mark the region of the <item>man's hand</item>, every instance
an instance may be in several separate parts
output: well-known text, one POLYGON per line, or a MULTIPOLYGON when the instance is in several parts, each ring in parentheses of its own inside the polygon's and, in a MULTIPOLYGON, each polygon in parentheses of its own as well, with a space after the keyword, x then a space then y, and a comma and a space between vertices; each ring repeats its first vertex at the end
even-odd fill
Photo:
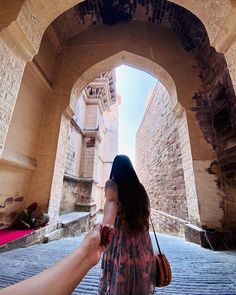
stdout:
POLYGON ((101 232, 102 224, 98 224, 94 226, 94 227, 91 231, 87 233, 83 241, 81 246, 84 250, 86 253, 88 259, 92 265, 96 265, 99 261, 102 253, 105 249, 105 247, 103 246, 101 246, 101 232))

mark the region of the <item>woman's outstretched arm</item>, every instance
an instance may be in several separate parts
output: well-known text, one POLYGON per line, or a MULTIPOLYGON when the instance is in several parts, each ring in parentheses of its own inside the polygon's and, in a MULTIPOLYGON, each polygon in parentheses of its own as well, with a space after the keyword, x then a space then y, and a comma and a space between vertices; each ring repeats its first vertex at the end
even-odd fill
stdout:
POLYGON ((86 235, 80 247, 53 266, 37 275, 4 289, 0 290, 0 295, 43 295, 47 294, 54 295, 70 295, 91 267, 98 263, 103 249, 101 248, 100 243, 101 238, 100 235, 101 225, 98 225, 86 235))
POLYGON ((112 226, 114 226, 118 209, 118 190, 116 185, 114 181, 113 180, 109 180, 106 182, 105 189, 105 197, 106 199, 104 207, 104 212, 103 219, 102 223, 105 224, 112 226))

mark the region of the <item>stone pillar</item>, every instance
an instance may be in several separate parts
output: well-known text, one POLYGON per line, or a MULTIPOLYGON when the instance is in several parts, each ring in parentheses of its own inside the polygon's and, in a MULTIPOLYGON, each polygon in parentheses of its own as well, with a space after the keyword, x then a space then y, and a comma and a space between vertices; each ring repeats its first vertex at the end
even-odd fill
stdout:
POLYGON ((35 53, 33 48, 17 24, 13 22, 8 28, 1 30, 0 35, 0 58, 1 62, 0 67, 0 103, 1 107, 0 114, 0 160, 2 155, 6 138, 15 104, 23 74, 26 62, 30 61, 35 53))
POLYGON ((68 136, 70 124, 70 121, 71 117, 67 115, 69 114, 63 113, 61 120, 58 141, 56 151, 56 155, 54 165, 52 181, 51 186, 48 212, 52 221, 57 220, 59 216, 61 201, 62 198, 63 182, 64 175, 66 163, 66 159, 68 140, 68 136))
POLYGON ((116 97, 116 102, 115 104, 111 106, 111 110, 109 111, 104 112, 104 121, 105 133, 103 139, 103 148, 101 154, 101 156, 103 160, 103 175, 102 184, 105 185, 105 181, 109 178, 112 165, 112 163, 114 159, 118 152, 118 141, 119 109, 120 102, 121 98, 118 94, 116 97))
POLYGON ((174 110, 175 111, 178 124, 178 129, 180 141, 181 154, 182 158, 182 162, 184 174, 185 187, 187 203, 188 213, 188 218, 189 222, 196 225, 200 225, 200 219, 198 203, 198 198, 196 185, 194 172, 190 140, 189 136, 189 132, 185 110, 181 107, 178 102, 174 110))
POLYGON ((92 198, 92 191, 94 179, 93 180, 94 168, 95 149, 96 141, 96 131, 92 132, 92 131, 89 132, 85 133, 85 136, 83 140, 83 145, 81 158, 81 160, 82 158, 80 172, 81 170, 80 176, 80 180, 78 186, 78 192, 76 204, 75 209, 76 207, 76 211, 85 211, 92 212, 96 210, 96 204, 92 198))
POLYGON ((70 120, 74 113, 69 108, 67 108, 69 100, 60 96, 60 88, 56 88, 51 94, 45 106, 44 112, 44 116, 42 121, 41 132, 38 146, 37 159, 37 168, 32 178, 30 186, 28 203, 32 201, 30 198, 37 200, 42 207, 46 210, 48 209, 51 221, 57 220, 59 215, 60 206, 66 158, 70 120))
POLYGON ((179 133, 181 140, 181 145, 184 175, 188 210, 189 222, 195 226, 221 229, 223 225, 222 223, 224 219, 223 200, 224 195, 217 185, 217 177, 216 173, 211 173, 210 168, 216 157, 216 156, 212 149, 212 146, 205 141, 195 117, 195 114, 191 111, 178 108, 180 109, 177 110, 179 123, 179 133))

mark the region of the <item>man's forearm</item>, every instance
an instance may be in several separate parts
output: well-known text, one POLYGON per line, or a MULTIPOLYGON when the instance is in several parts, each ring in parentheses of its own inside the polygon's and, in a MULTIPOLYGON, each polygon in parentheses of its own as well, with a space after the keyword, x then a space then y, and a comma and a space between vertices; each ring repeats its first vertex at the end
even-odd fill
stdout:
POLYGON ((0 290, 0 295, 43 295, 47 294, 54 295, 70 295, 74 289, 79 283, 84 276, 93 265, 90 260, 88 251, 86 247, 83 246, 73 252, 55 265, 35 276, 4 289, 0 290))

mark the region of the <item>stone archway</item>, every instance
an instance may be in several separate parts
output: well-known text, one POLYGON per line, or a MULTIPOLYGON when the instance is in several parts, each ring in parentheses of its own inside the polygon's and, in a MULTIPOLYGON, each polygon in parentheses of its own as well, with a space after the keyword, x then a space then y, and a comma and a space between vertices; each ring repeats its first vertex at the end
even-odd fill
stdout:
MULTIPOLYGON (((97 76, 102 72, 107 72, 122 64, 130 66, 144 71, 156 77, 161 81, 163 90, 164 88, 168 91, 171 101, 170 108, 170 112, 175 119, 177 134, 176 136, 180 138, 181 143, 180 146, 183 165, 182 169, 183 173, 182 180, 185 186, 187 194, 187 200, 183 200, 183 202, 187 202, 187 216, 184 220, 176 216, 170 216, 170 222, 175 224, 172 234, 175 233, 184 237, 185 225, 192 222, 195 224, 200 225, 202 221, 202 216, 200 216, 199 207, 199 202, 197 195, 194 176, 191 172, 192 170, 193 172, 191 149, 188 126, 187 123, 185 110, 178 101, 175 83, 169 73, 159 65, 148 59, 126 51, 122 51, 110 57, 95 64, 85 71, 75 82, 71 91, 70 100, 70 104, 67 109, 67 113, 72 116, 75 103, 81 91, 97 76)), ((51 216, 60 203, 60 199, 52 199, 49 204, 51 213, 51 216)), ((65 131, 68 126, 68 122, 63 121, 63 132, 59 134, 61 138, 65 138, 65 131)), ((59 158, 65 157, 65 145, 64 149, 60 149, 61 153, 56 156, 59 158)), ((166 230, 165 226, 162 225, 161 231, 166 230)), ((167 222, 168 216, 163 212, 167 222)), ((63 174, 63 167, 60 172, 63 174)), ((58 183, 56 185, 58 189, 58 183)))
MULTIPOLYGON (((149 59, 126 51, 122 51, 102 60, 88 68, 74 83, 70 92, 69 100, 67 101, 68 105, 63 104, 66 109, 60 121, 60 130, 54 170, 51 191, 51 196, 49 204, 49 214, 57 218, 60 205, 60 187, 62 187, 62 181, 64 173, 64 167, 65 163, 62 163, 60 159, 65 159, 65 155, 67 143, 64 139, 65 139, 68 132, 69 122, 70 118, 74 115, 75 103, 81 91, 102 72, 107 72, 122 64, 125 64, 144 71, 154 76, 159 78, 170 94, 173 101, 173 112, 180 114, 183 110, 180 103, 178 102, 176 88, 175 84, 172 78, 166 70, 149 59), (57 182, 60 178, 61 182, 57 182)), ((34 185, 31 185, 31 189, 35 190, 34 185)), ((36 179, 41 176, 39 174, 36 179)), ((198 219, 200 217, 194 217, 198 219)))
MULTIPOLYGON (((146 38, 144 33, 150 30, 151 24, 145 24, 145 28, 137 22, 132 22, 129 27, 139 26, 142 29, 137 33, 133 28, 132 40, 128 39, 127 43, 121 36, 118 42, 114 42, 115 40, 110 33, 106 35, 114 45, 113 47, 106 43, 101 46, 97 37, 101 33, 106 32, 103 26, 82 33, 78 36, 68 42, 66 47, 58 54, 57 59, 58 63, 55 70, 61 73, 56 77, 57 80, 50 92, 50 97, 51 101, 48 103, 47 118, 44 128, 47 128, 53 122, 53 133, 50 139, 55 139, 52 145, 49 157, 50 161, 49 169, 55 176, 53 180, 49 179, 47 191, 52 193, 51 197, 57 199, 61 192, 55 188, 57 181, 57 177, 56 173, 61 169, 60 162, 53 163, 60 147, 56 144, 59 132, 63 127, 67 119, 65 115, 61 118, 61 115, 68 105, 69 101, 70 91, 76 79, 84 73, 89 68, 105 59, 114 55, 122 51, 126 51, 143 57, 153 61, 154 63, 159 64, 168 71, 173 78, 177 89, 178 98, 183 106, 187 108, 186 116, 190 133, 190 138, 195 167, 195 170, 209 177, 204 171, 210 167, 202 165, 202 161, 208 161, 207 165, 213 161, 216 156, 212 149, 211 145, 203 138, 193 109, 196 105, 192 99, 194 94, 201 85, 200 79, 192 66, 197 67, 193 54, 180 49, 180 43, 177 52, 166 43, 154 44, 153 40, 158 40, 157 35, 168 35, 169 44, 178 42, 172 33, 171 37, 167 29, 158 27, 160 32, 153 31, 151 38, 146 38), (143 40, 149 42, 144 50, 139 39, 144 36, 143 40), (202 150, 197 149, 198 138, 200 138, 202 150), (159 57, 166 54, 166 58, 162 59, 159 57), (85 62, 79 63, 79 58, 85 62), (191 89, 188 81, 191 80, 191 89), (166 59, 171 56, 171 61, 166 59), (92 49, 95 45, 96 51, 92 49), (88 42, 89 39, 95 42, 88 42), (61 126, 61 120, 64 122, 61 126)), ((31 34, 35 28, 36 21, 29 29, 28 24, 35 21, 39 17, 35 13, 40 7, 46 9, 46 6, 40 2, 37 2, 37 7, 31 6, 29 2, 25 2, 20 17, 20 22, 24 23, 26 30, 24 33, 20 28, 19 23, 13 22, 10 28, 1 30, 2 37, 3 53, 10 59, 3 62, 4 72, 8 78, 12 78, 6 83, 5 75, 3 78, 4 84, 1 90, 1 94, 4 98, 4 119, 1 125, 1 150, 3 150, 6 133, 11 117, 11 113, 14 106, 25 63, 37 52, 41 37, 48 22, 43 17, 36 35, 31 34), (20 38, 16 38, 16 33, 19 33, 20 38), (32 14, 28 13, 30 10, 32 14)), ((234 43, 225 54, 232 76, 232 81, 235 87, 235 75, 233 75, 235 68, 235 47, 234 43)), ((229 11, 229 6, 226 5, 227 9, 222 14, 219 21, 219 25, 222 30, 225 29, 223 23, 228 24, 225 16, 229 11)), ((203 107, 206 102, 201 95, 194 97, 203 107)), ((41 143, 45 147, 47 143, 47 139, 50 134, 46 131, 41 143)), ((212 24, 210 17, 208 19, 209 25, 212 25, 213 31, 217 33, 216 25, 212 24)), ((195 189, 195 192, 189 191, 195 195, 195 202, 193 206, 193 212, 198 200, 196 197, 197 193, 195 189)), ((117 26, 112 30, 119 34, 120 26, 117 26)), ((204 200, 204 191, 200 191, 200 198, 204 200)), ((50 13, 48 13, 46 19, 52 20, 50 13)), ((194 178, 193 170, 189 175, 194 178)), ((223 47, 225 51, 231 43, 226 46, 223 47)), ((198 221, 193 215, 193 220, 198 221)), ((78 0, 72 3, 77 4, 78 0)), ((195 5, 196 10, 200 9, 195 5)), ((42 8, 41 12, 46 12, 42 8)), ((208 75, 205 71, 203 75, 208 75)), ((220 9, 221 5, 216 8, 220 9)), ((217 128, 219 127, 216 121, 217 128)))
MULTIPOLYGON (((59 15, 74 5, 83 1, 73 0, 60 3, 51 1, 50 5, 44 1, 37 1, 37 4, 30 1, 19 2, 15 1, 11 11, 7 11, 9 7, 2 4, 2 9, 3 13, 2 17, 3 21, 1 25, 1 46, 4 59, 4 79, 10 76, 14 77, 14 83, 7 84, 2 87, 1 96, 5 111, 2 123, 0 143, 0 155, 2 155, 4 145, 10 121, 19 89, 25 65, 25 63, 31 60, 38 51, 43 34, 50 23, 59 15)), ((236 85, 234 74, 235 46, 233 46, 234 32, 232 29, 235 25, 235 12, 233 2, 225 0, 223 4, 215 5, 209 0, 204 7, 194 1, 184 1, 176 0, 171 2, 175 3, 190 10, 194 14, 198 16, 205 26, 212 44, 219 50, 226 53, 226 57, 232 77, 234 85, 236 85), (222 40, 221 36, 221 32, 227 32, 227 37, 222 40), (217 16, 213 21, 212 14, 217 16), (206 13, 210 10, 210 16, 206 13)))
POLYGON ((130 66, 134 68, 139 69, 153 76, 158 78, 165 87, 173 100, 173 105, 176 106, 178 102, 177 95, 176 86, 173 79, 167 71, 159 65, 155 63, 151 60, 147 58, 125 51, 122 51, 97 63, 88 69, 77 79, 72 88, 70 96, 70 101, 69 105, 73 112, 76 99, 81 91, 101 72, 108 72, 122 64, 125 65, 130 66))
MULTIPOLYGON (((125 24, 118 25, 113 28, 98 27, 80 34, 69 42, 67 47, 63 51, 63 67, 58 68, 62 74, 58 79, 52 97, 58 100, 57 105, 63 112, 67 107, 69 103, 68 99, 72 87, 78 76, 81 76, 87 69, 109 57, 125 50, 153 61, 169 71, 175 83, 179 101, 186 109, 186 117, 187 123, 184 124, 189 132, 191 147, 187 152, 189 161, 193 164, 188 174, 188 194, 194 202, 190 202, 189 206, 191 213, 191 219, 194 224, 201 224, 211 226, 215 225, 215 218, 217 215, 217 228, 224 220, 222 206, 222 196, 221 187, 219 194, 218 189, 214 183, 217 181, 217 174, 205 173, 211 165, 216 159, 216 155, 211 146, 204 138, 195 116, 195 104, 192 99, 198 91, 201 84, 194 69, 196 61, 192 54, 180 50, 180 44, 176 47, 170 48, 167 44, 170 37, 173 43, 173 35, 168 35, 168 31, 164 29, 160 29, 158 33, 152 30, 153 37, 148 39, 145 37, 149 41, 148 45, 151 46, 152 50, 144 44, 141 44, 139 40, 143 24, 138 23, 129 24, 129 30, 134 30, 128 32, 125 24), (132 37, 131 44, 120 39, 119 43, 114 42, 115 46, 107 46, 107 43, 101 41, 97 36, 105 35, 112 42, 122 27, 122 32, 126 32, 132 37), (212 182, 210 194, 206 200, 202 182, 203 178, 205 182, 212 182), (215 205, 217 213, 210 216, 208 211, 206 201, 215 205), (201 223, 199 220, 199 203, 201 203, 201 223), (157 41, 165 35, 165 43, 157 41), (195 182, 199 187, 193 189, 195 182), (199 180, 195 180, 196 174, 196 170, 199 180), (200 142, 202 149, 197 149, 200 142), (171 61, 169 59, 170 56, 175 58, 171 61), (135 31, 138 26, 139 34, 135 31), (155 56, 155 52, 162 53, 155 56), (172 49, 176 53, 170 53, 172 49), (155 44, 150 40, 155 40, 155 44), (188 81, 192 81, 190 85, 188 81), (92 45, 90 40, 93 40, 92 45), (217 196, 217 201, 214 197, 217 196)), ((145 25, 145 35, 148 31, 148 27, 145 25)), ((82 86, 86 84, 81 80, 82 86)), ((87 75, 81 77, 85 79, 87 75)), ((71 107, 73 110, 73 102, 71 107)))

